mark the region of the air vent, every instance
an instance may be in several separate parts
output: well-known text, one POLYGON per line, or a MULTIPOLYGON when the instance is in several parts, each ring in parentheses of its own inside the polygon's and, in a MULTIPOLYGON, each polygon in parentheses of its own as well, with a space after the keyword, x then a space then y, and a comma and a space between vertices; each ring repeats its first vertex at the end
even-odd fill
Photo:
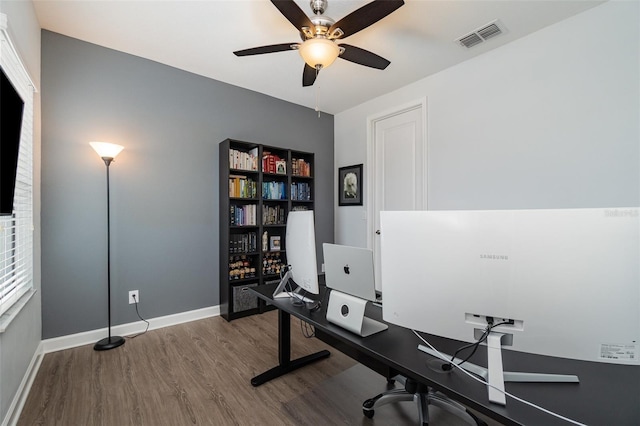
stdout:
POLYGON ((480 29, 476 32, 485 40, 498 35, 502 33, 502 30, 494 23, 491 24, 480 29))
POLYGON ((468 48, 469 48, 483 42, 484 41, 479 35, 475 33, 472 33, 458 40, 464 46, 468 48))
POLYGON ((465 47, 470 48, 500 34, 504 32, 501 26, 496 20, 479 28, 468 34, 457 39, 456 38, 456 42, 465 47))

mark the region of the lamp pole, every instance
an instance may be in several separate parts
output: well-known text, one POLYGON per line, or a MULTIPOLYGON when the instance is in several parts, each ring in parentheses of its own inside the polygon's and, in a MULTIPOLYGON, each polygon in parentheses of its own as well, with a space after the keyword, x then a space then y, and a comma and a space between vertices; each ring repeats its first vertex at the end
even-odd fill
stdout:
MULTIPOLYGON (((102 155, 99 149, 91 143, 101 157, 106 166, 107 194, 107 294, 108 316, 108 337, 100 340, 94 345, 94 350, 101 351, 115 348, 125 343, 125 339, 120 336, 111 336, 111 266, 110 221, 110 184, 109 167, 115 156, 119 150, 114 155, 114 156, 102 155)), ((121 151, 123 147, 119 147, 121 151)))

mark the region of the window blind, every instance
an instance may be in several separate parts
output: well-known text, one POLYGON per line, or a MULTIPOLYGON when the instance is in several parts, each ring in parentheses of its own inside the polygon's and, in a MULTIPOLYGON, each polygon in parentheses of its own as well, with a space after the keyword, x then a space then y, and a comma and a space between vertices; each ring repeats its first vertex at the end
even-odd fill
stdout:
POLYGON ((34 106, 33 95, 35 88, 28 74, 11 42, 7 29, 6 15, 0 14, 0 65, 5 73, 24 101, 24 107, 21 132, 14 202, 14 213, 10 216, 0 216, 0 316, 4 313, 25 293, 33 287, 33 110, 34 106))

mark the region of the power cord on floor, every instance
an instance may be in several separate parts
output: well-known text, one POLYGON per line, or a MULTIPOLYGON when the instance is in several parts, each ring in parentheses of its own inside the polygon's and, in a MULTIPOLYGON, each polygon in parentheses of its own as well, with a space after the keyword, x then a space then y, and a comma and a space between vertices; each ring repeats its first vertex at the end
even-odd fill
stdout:
POLYGON ((144 334, 148 331, 150 323, 140 315, 138 308, 138 302, 137 298, 135 294, 133 294, 132 297, 135 303, 136 314, 138 315, 139 319, 145 322, 146 323, 146 327, 144 331, 140 333, 128 337, 128 339, 132 339, 144 334))

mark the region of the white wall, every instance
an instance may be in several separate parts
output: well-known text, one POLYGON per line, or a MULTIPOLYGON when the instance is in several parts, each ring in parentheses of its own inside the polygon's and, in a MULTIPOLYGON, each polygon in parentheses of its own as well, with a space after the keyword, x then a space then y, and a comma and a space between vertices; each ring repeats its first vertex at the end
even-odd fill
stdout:
MULTIPOLYGON (((335 167, 367 162, 367 117, 427 96, 428 178, 428 209, 566 208, 640 205, 640 59, 639 2, 616 2, 604 4, 398 90, 348 110, 335 116, 335 167)), ((336 243, 366 246, 367 225, 362 212, 373 204, 366 198, 364 207, 336 207, 336 243)))
MULTIPOLYGON (((35 294, 8 326, 4 333, 0 333, 0 422, 12 422, 11 414, 15 413, 16 405, 23 380, 28 371, 41 340, 41 313, 40 284, 41 280, 40 259, 40 172, 41 123, 40 93, 35 93, 34 98, 34 259, 34 283, 37 290, 35 294)), ((9 32, 13 42, 32 80, 40 91, 40 27, 31 1, 12 1, 0 0, 0 13, 7 15, 9 32)))

